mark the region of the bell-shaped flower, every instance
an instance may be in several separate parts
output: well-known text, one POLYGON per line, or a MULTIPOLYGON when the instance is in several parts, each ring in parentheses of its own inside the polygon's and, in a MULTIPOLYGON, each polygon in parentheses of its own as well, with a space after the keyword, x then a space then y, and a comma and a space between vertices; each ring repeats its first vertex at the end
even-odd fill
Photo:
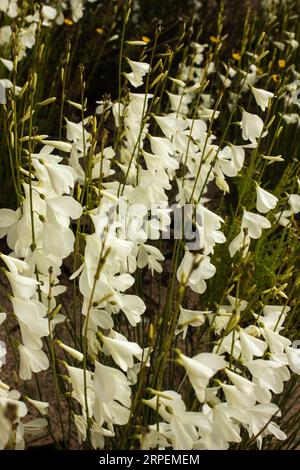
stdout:
POLYGON ((186 250, 185 254, 177 271, 177 278, 180 283, 187 284, 195 292, 201 294, 205 292, 206 288, 206 284, 205 280, 209 279, 215 275, 216 269, 210 262, 210 258, 207 256, 199 255, 198 257, 194 257, 192 253, 186 250))
POLYGON ((287 314, 291 309, 288 305, 283 306, 279 305, 265 305, 263 309, 263 316, 260 317, 260 321, 264 324, 263 325, 275 332, 280 332, 283 328, 283 324, 285 320, 287 314))
POLYGON ((89 415, 91 416, 94 403, 95 399, 95 393, 93 388, 92 375, 89 370, 84 371, 83 369, 67 365, 67 368, 72 386, 72 396, 82 407, 83 412, 86 417, 86 397, 87 399, 87 404, 89 415), (84 373, 86 375, 84 378, 84 373))
POLYGON ((44 370, 47 370, 49 366, 49 361, 47 355, 40 349, 31 349, 23 345, 19 345, 20 360, 19 375, 22 380, 30 380, 32 376, 32 372, 37 373, 44 370))
POLYGON ((175 113, 170 115, 164 116, 154 116, 154 117, 156 121, 163 133, 168 139, 172 139, 173 136, 177 133, 187 128, 187 124, 181 117, 177 117, 175 113))
POLYGON ((214 352, 218 352, 218 354, 222 354, 225 352, 229 354, 234 358, 238 360, 241 354, 241 347, 240 342, 236 333, 236 330, 232 330, 230 333, 225 336, 222 337, 216 344, 213 350, 214 352))
POLYGON ((0 209, 0 238, 6 236, 10 228, 15 225, 18 221, 19 219, 18 212, 10 209, 0 209))
POLYGON ((255 359, 257 360, 247 361, 245 364, 249 370, 253 377, 253 382, 258 384, 262 389, 269 390, 277 394, 282 393, 284 386, 284 382, 288 380, 290 376, 288 369, 277 361, 271 360, 255 359))
POLYGON ((256 204, 256 209, 261 213, 266 213, 275 208, 277 204, 278 200, 278 198, 273 195, 260 187, 260 186, 256 185, 256 197, 257 195, 256 204))
POLYGON ((246 394, 240 391, 238 387, 234 385, 222 384, 221 386, 226 398, 226 400, 229 406, 237 407, 238 408, 242 408, 252 406, 256 403, 256 399, 255 396, 246 394))
POLYGON ((291 217, 293 213, 291 210, 285 210, 278 212, 275 214, 276 218, 276 222, 280 225, 284 227, 287 227, 291 222, 291 217))
POLYGON ((37 280, 30 277, 18 274, 14 274, 6 270, 6 275, 9 280, 14 296, 15 297, 29 300, 35 293, 36 289, 39 284, 37 280))
POLYGON ((183 339, 185 339, 187 332, 189 326, 196 327, 198 327, 202 325, 205 321, 204 313, 205 314, 210 313, 212 312, 205 311, 205 312, 186 309, 180 306, 180 313, 177 326, 175 333, 176 334, 183 333, 183 339))
POLYGON ((129 383, 125 375, 120 371, 114 368, 108 367, 96 362, 95 365, 95 371, 93 379, 93 384, 95 393, 94 415, 100 427, 104 422, 121 425, 125 425, 128 421, 130 415, 131 397, 131 391, 129 383))
POLYGON ((173 155, 173 147, 171 142, 169 139, 162 137, 158 137, 149 135, 150 145, 151 145, 151 149, 154 155, 159 155, 163 157, 168 157, 169 155, 173 155))
POLYGON ((65 258, 69 256, 73 250, 75 239, 73 232, 68 228, 63 230, 52 224, 45 222, 43 225, 43 233, 42 237, 44 250, 46 253, 50 253, 59 258, 65 258))
POLYGON ((219 165, 222 172, 225 175, 229 177, 235 177, 243 166, 245 157, 245 151, 242 146, 235 146, 230 144, 222 149, 219 153, 216 161, 215 170, 219 165))
POLYGON ((142 348, 138 344, 133 342, 129 342, 124 336, 115 332, 111 332, 115 337, 111 337, 105 336, 101 334, 101 339, 103 343, 103 349, 105 353, 111 355, 113 359, 120 368, 126 372, 128 368, 132 368, 134 363, 133 356, 138 357, 142 352, 142 348))
POLYGON ((47 205, 47 218, 50 224, 54 224, 58 227, 68 228, 69 224, 69 219, 76 220, 81 216, 82 212, 82 208, 80 204, 73 198, 69 196, 62 196, 60 197, 47 199, 46 203, 47 205))
MULTIPOLYGON (((201 249, 204 249, 203 254, 207 255, 214 252, 214 248, 217 243, 220 244, 225 243, 226 239, 223 233, 220 231, 221 225, 224 221, 220 216, 209 210, 202 204, 198 204, 196 209, 197 219, 196 225, 199 231, 199 241, 201 249)), ((187 215, 187 211, 185 208, 185 215, 187 215)))
POLYGON ((144 312, 146 310, 146 306, 141 298, 135 295, 128 295, 119 293, 115 293, 113 299, 116 303, 119 308, 123 311, 127 318, 130 324, 134 327, 141 321, 141 316, 144 312))
POLYGON ((231 257, 233 257, 236 253, 238 251, 242 248, 242 257, 246 256, 248 252, 251 240, 247 232, 243 230, 243 227, 238 234, 231 242, 229 246, 229 252, 231 257))
POLYGON ((288 199, 288 202, 290 206, 292 211, 294 214, 298 214, 300 211, 300 195, 296 194, 291 194, 288 199))
MULTIPOLYGON (((49 335, 49 327, 47 318, 45 318, 47 311, 46 307, 40 302, 36 300, 26 300, 19 298, 12 297, 11 300, 13 306, 14 312, 17 318, 21 324, 21 331, 23 334, 22 326, 26 326, 26 331, 24 331, 25 335, 21 337, 26 347, 32 348, 33 346, 31 339, 32 337, 38 340, 43 337, 49 335), (27 342, 27 338, 29 341, 27 342)), ((33 340, 33 343, 36 343, 36 340, 33 340)), ((37 344, 41 344, 39 340, 37 344)))
POLYGON ((263 132, 264 126, 264 124, 262 120, 258 115, 249 113, 244 110, 243 112, 241 124, 240 123, 242 130, 242 136, 244 140, 256 141, 258 139, 265 136, 267 132, 263 132))
POLYGON ((230 409, 226 403, 221 403, 211 408, 207 405, 203 405, 203 412, 210 420, 212 424, 212 433, 206 433, 196 444, 195 449, 220 450, 228 450, 230 442, 234 442, 238 443, 241 442, 240 427, 231 417, 230 409))
POLYGON ((79 361, 82 362, 83 358, 83 354, 79 351, 63 343, 60 340, 56 340, 56 342, 60 347, 74 358, 79 361))
POLYGON ((272 417, 280 417, 280 413, 278 408, 275 404, 269 403, 265 403, 263 404, 258 404, 247 409, 247 413, 240 413, 243 423, 247 429, 250 437, 257 436, 257 443, 259 448, 261 448, 262 442, 263 437, 268 435, 273 434, 277 439, 282 440, 286 439, 286 435, 279 429, 278 425, 271 421, 272 417))
POLYGON ((285 350, 289 365, 290 369, 295 373, 299 375, 300 375, 300 350, 292 347, 286 347, 285 350))
POLYGON ((49 403, 32 399, 28 397, 26 397, 27 401, 33 405, 39 412, 39 413, 43 415, 47 415, 49 407, 49 403))
POLYGON ((162 267, 159 261, 164 261, 164 257, 158 248, 150 245, 141 244, 139 247, 139 251, 137 261, 139 269, 143 269, 147 264, 153 276, 154 271, 162 273, 162 267))
POLYGON ((255 386, 252 382, 241 375, 234 372, 228 369, 225 370, 226 374, 232 383, 236 386, 239 391, 247 395, 253 395, 255 387, 255 386))
POLYGON ((69 194, 71 189, 74 187, 75 181, 77 176, 75 171, 70 167, 66 165, 58 164, 60 165, 54 164, 46 164, 47 169, 51 184, 54 190, 58 195, 64 194, 69 194))
POLYGON ((195 427, 186 422, 184 418, 175 414, 172 417, 170 421, 170 427, 172 434, 172 446, 174 450, 192 450, 195 442, 197 438, 197 432, 195 427))
POLYGON ((267 107, 268 107, 271 99, 273 98, 274 94, 263 89, 259 89, 252 86, 250 86, 251 90, 253 94, 257 104, 264 112, 267 107))
POLYGON ((136 88, 142 85, 143 83, 143 78, 147 73, 148 72, 150 67, 148 63, 140 62, 133 61, 128 58, 127 59, 128 63, 131 69, 131 73, 124 73, 124 76, 128 79, 132 86, 136 88))
POLYGON ((258 239, 261 237, 263 229, 267 229, 271 227, 271 224, 268 219, 267 219, 263 216, 256 214, 252 212, 244 211, 242 223, 242 228, 246 228, 248 233, 249 237, 254 239, 258 239))
POLYGON ((264 325, 263 332, 263 333, 268 344, 270 350, 272 354, 282 354, 285 348, 289 347, 291 345, 291 341, 278 333, 273 331, 265 326, 264 325))
MULTIPOLYGON (((197 425, 202 426, 204 425, 205 418, 201 419, 201 416, 197 421, 196 413, 192 413, 186 412, 186 408, 184 403, 180 394, 170 390, 158 392, 156 396, 149 400, 144 400, 144 404, 151 407, 153 410, 157 411, 162 418, 170 424, 170 428, 166 428, 170 431, 170 438, 172 442, 172 447, 176 450, 192 449, 198 435, 196 429, 197 425)), ((206 425, 206 429, 210 430, 209 425, 206 425)))
POLYGON ((201 353, 197 355, 192 358, 190 358, 180 353, 179 356, 179 362, 185 369, 191 383, 200 402, 203 402, 205 398, 205 390, 208 384, 210 379, 215 375, 217 371, 224 369, 226 365, 224 358, 214 353, 201 353))
POLYGON ((263 356, 267 348, 266 342, 252 335, 247 333, 242 327, 239 331, 239 338, 241 347, 242 357, 247 361, 252 360, 254 356, 259 357, 263 356))
POLYGON ((174 158, 168 155, 161 156, 159 155, 150 153, 143 150, 143 156, 146 163, 147 169, 153 174, 157 174, 158 171, 162 171, 167 170, 171 172, 173 172, 178 169, 179 164, 177 160, 174 158))
POLYGON ((66 136, 68 141, 74 142, 75 148, 83 153, 84 145, 86 148, 90 145, 89 140, 90 135, 86 129, 84 127, 86 123, 86 121, 76 123, 68 120, 67 118, 66 121, 67 134, 66 136))

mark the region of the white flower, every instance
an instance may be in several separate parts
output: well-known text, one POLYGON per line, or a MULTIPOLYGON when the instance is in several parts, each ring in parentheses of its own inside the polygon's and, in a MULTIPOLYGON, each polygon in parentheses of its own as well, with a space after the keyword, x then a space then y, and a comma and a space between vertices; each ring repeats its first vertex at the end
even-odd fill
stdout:
POLYGON ((243 166, 245 157, 245 149, 241 146, 237 146, 230 144, 225 147, 219 152, 218 159, 222 171, 227 177, 232 177, 236 176, 243 166))
POLYGON ((187 332, 189 326, 196 327, 201 326, 205 321, 204 313, 210 313, 212 312, 205 311, 205 312, 186 309, 180 306, 180 313, 178 321, 177 328, 175 332, 175 334, 183 333, 183 339, 185 339, 187 332))
POLYGON ((96 362, 95 365, 95 371, 93 380, 93 384, 95 392, 95 397, 94 412, 95 418, 100 426, 105 422, 120 425, 125 425, 128 421, 130 415, 131 397, 131 391, 129 383, 124 373, 114 368, 108 367, 96 362))
POLYGON ((45 163, 51 183, 55 192, 59 195, 64 193, 68 194, 70 193, 70 189, 74 187, 74 185, 76 178, 76 174, 72 167, 60 164, 45 163))
POLYGON ((143 83, 143 78, 145 74, 149 71, 149 64, 147 63, 133 61, 127 58, 128 63, 132 71, 129 73, 124 73, 124 75, 135 88, 140 87, 143 83))
POLYGON ((246 211, 244 211, 242 223, 242 227, 247 229, 249 237, 255 239, 257 239, 261 237, 262 233, 262 229, 267 229, 271 227, 271 224, 268 219, 261 215, 246 211))
POLYGON ((241 124, 242 132, 242 136, 244 140, 257 141, 255 140, 267 134, 263 134, 264 124, 261 118, 257 115, 249 113, 244 110, 243 112, 241 124))
POLYGON ((69 218, 76 220, 81 216, 82 212, 82 208, 80 204, 76 200, 69 196, 63 196, 49 199, 46 201, 47 207, 47 218, 50 224, 56 225, 58 228, 63 227, 64 229, 68 228, 69 224, 69 218))
POLYGON ((263 404, 258 404, 254 406, 250 407, 246 410, 243 410, 242 408, 235 413, 235 417, 243 423, 247 429, 250 437, 254 436, 258 436, 257 439, 258 447, 261 448, 262 442, 263 437, 269 434, 273 434, 276 438, 281 440, 286 439, 286 436, 272 420, 271 422, 272 417, 280 417, 280 413, 278 408, 275 404, 269 403, 265 403, 263 404))
POLYGON ((290 219, 293 213, 292 210, 285 210, 275 214, 279 225, 281 225, 284 227, 288 226, 290 224, 291 220, 292 219, 290 219))
POLYGON ((42 236, 43 246, 45 253, 50 253, 59 258, 65 258, 71 254, 73 250, 75 239, 73 232, 69 229, 65 229, 56 227, 49 223, 45 222, 43 225, 43 234, 42 236))
POLYGON ((47 415, 49 406, 49 403, 47 402, 39 401, 32 399, 28 397, 26 397, 27 401, 33 405, 42 415, 47 415))
POLYGON ((49 327, 47 318, 45 318, 47 311, 46 307, 40 302, 36 300, 26 300, 19 298, 12 297, 11 300, 13 306, 14 312, 18 319, 21 328, 22 338, 25 345, 29 348, 35 349, 37 347, 41 348, 42 344, 39 338, 49 335, 49 327))
POLYGON ((14 211, 10 209, 0 209, 0 238, 1 238, 7 234, 10 228, 11 227, 15 224, 16 224, 19 219, 19 217, 17 211, 14 211))
POLYGON ((293 372, 299 375, 300 375, 300 350, 292 347, 286 347, 285 350, 286 354, 289 364, 289 366, 293 372))
POLYGON ((265 326, 264 325, 263 332, 263 333, 265 337, 268 344, 270 350, 272 354, 277 354, 279 355, 283 353, 284 349, 290 346, 291 345, 291 341, 283 336, 282 336, 276 332, 273 331, 265 326))
POLYGON ((71 7, 72 11, 72 17, 75 23, 76 22, 77 22, 82 18, 84 9, 83 2, 83 0, 70 0, 71 7))
POLYGON ((256 359, 257 360, 248 361, 245 363, 247 367, 251 373, 253 377, 253 382, 259 385, 262 390, 269 390, 277 394, 282 393, 284 386, 283 387, 284 382, 288 380, 290 376, 289 372, 286 366, 282 366, 279 362, 275 362, 274 360, 270 360, 256 359))
POLYGON ((298 214, 300 211, 300 195, 294 194, 293 194, 289 196, 288 202, 294 214, 298 214))
POLYGON ((162 137, 158 137, 149 135, 149 138, 152 152, 156 155, 160 155, 162 157, 168 157, 168 156, 173 154, 173 148, 172 144, 169 139, 162 137))
POLYGON ((139 247, 139 251, 137 259, 138 267, 141 269, 148 265, 148 267, 151 271, 153 276, 154 271, 161 273, 162 271, 162 267, 159 262, 165 259, 159 249, 151 245, 141 244, 139 247))
POLYGON ((196 444, 195 449, 220 450, 228 450, 230 442, 241 442, 240 431, 240 427, 231 417, 231 410, 226 403, 221 403, 211 408, 205 404, 203 407, 203 414, 208 417, 212 424, 212 432, 206 432, 196 444))
POLYGON ((253 356, 262 357, 265 352, 267 348, 267 344, 263 341, 250 334, 247 333, 244 329, 240 329, 239 334, 241 349, 243 358, 248 361, 253 359, 253 356))
POLYGON ((133 356, 137 357, 142 353, 142 349, 137 343, 129 342, 126 338, 119 334, 115 332, 112 333, 117 337, 106 337, 103 335, 101 335, 101 339, 103 343, 104 352, 111 355, 113 359, 120 368, 126 372, 128 368, 132 368, 134 363, 133 356))
POLYGON ((94 404, 95 399, 95 395, 92 382, 92 375, 90 371, 86 370, 86 387, 85 389, 84 370, 82 369, 67 365, 68 373, 69 373, 72 386, 72 397, 80 403, 83 409, 83 412, 86 413, 86 409, 85 390, 87 397, 87 405, 89 413, 90 414, 94 404))
POLYGON ((256 88, 252 86, 250 86, 251 88, 251 90, 255 98, 257 104, 262 110, 263 112, 269 105, 270 99, 273 98, 274 94, 265 90, 256 88))
POLYGON ((223 357, 213 353, 201 353, 197 355, 192 358, 190 358, 180 353, 179 356, 179 362, 183 365, 188 375, 190 381, 200 402, 203 402, 205 398, 205 390, 210 380, 215 374, 219 370, 224 369, 226 365, 225 361, 223 357))
POLYGON ((6 271, 6 275, 8 278, 13 291, 14 297, 21 298, 29 300, 36 292, 36 287, 40 284, 37 280, 30 277, 25 276, 17 274, 14 274, 10 272, 6 271))
POLYGON ((239 388, 234 385, 222 384, 222 389, 224 392, 228 405, 231 406, 243 409, 244 407, 246 408, 250 406, 252 406, 256 403, 256 399, 254 395, 249 395, 244 393, 239 390, 239 388))
POLYGON ((187 283, 190 288, 195 292, 201 294, 206 291, 206 284, 205 280, 210 278, 214 276, 216 269, 210 262, 210 258, 207 256, 199 255, 197 258, 193 256, 194 255, 187 250, 177 271, 177 278, 179 282, 183 283, 187 283))
MULTIPOLYGON (((163 116, 153 116, 164 134, 168 139, 172 139, 173 136, 177 133, 186 129, 188 125, 188 123, 180 117, 177 117, 175 113, 171 115, 163 116)), ((203 121, 197 120, 196 120, 194 125, 196 129, 197 127, 197 123, 201 122, 204 126, 206 130, 206 125, 203 121)))
POLYGON ((4 450, 9 443, 9 448, 12 448, 16 450, 23 450, 25 446, 23 438, 24 430, 24 424, 20 422, 20 419, 24 417, 27 413, 27 408, 25 404, 19 400, 20 394, 15 390, 9 390, 8 386, 2 382, 0 382, 0 450, 4 450), (13 409, 13 415, 11 412, 13 409), (14 419, 11 419, 12 415, 14 419))
POLYGON ((196 428, 198 427, 210 432, 211 426, 207 419, 200 413, 194 413, 186 412, 186 407, 179 393, 169 390, 162 392, 160 392, 150 400, 144 400, 144 403, 159 413, 162 418, 169 423, 169 426, 163 426, 162 431, 164 436, 168 435, 172 442, 172 447, 176 450, 192 449, 198 435, 196 428))
POLYGON ((248 251, 250 244, 251 239, 250 238, 247 232, 245 232, 242 227, 239 233, 232 241, 229 246, 229 248, 230 256, 233 257, 236 253, 236 252, 242 248, 243 248, 242 258, 243 257, 245 257, 248 251))
POLYGON ((275 332, 280 332, 283 328, 283 324, 285 320, 287 313, 292 309, 288 306, 274 305, 265 305, 263 309, 263 316, 261 320, 265 326, 275 332))
POLYGON ((251 381, 232 371, 228 369, 225 370, 226 374, 233 384, 236 386, 239 391, 247 395, 250 395, 254 393, 254 390, 255 386, 251 381))
POLYGON ((275 208, 278 201, 278 198, 273 195, 260 187, 260 186, 256 185, 256 196, 257 194, 256 206, 257 210, 262 213, 266 213, 270 210, 274 209, 275 208))
POLYGON ((41 11, 43 19, 44 19, 43 24, 47 26, 48 25, 50 24, 50 21, 55 19, 57 15, 57 10, 54 8, 48 5, 43 5, 41 11))
POLYGON ((141 316, 147 308, 144 303, 140 297, 133 295, 128 295, 119 293, 115 293, 114 298, 119 308, 123 311, 127 318, 130 324, 134 327, 141 321, 141 316))
POLYGON ((60 347, 77 360, 81 362, 83 359, 83 354, 79 351, 61 342, 60 340, 56 340, 56 342, 60 347))
POLYGON ((17 0, 1 0, 0 5, 0 11, 5 12, 6 12, 9 17, 14 18, 16 17, 18 13, 18 9, 17 0))
POLYGON ((72 149, 72 145, 70 143, 61 141, 57 141, 47 140, 41 139, 41 143, 42 143, 51 147, 53 147, 64 152, 69 153, 70 153, 72 149))
POLYGON ((18 349, 20 354, 20 364, 19 375, 22 380, 30 380, 32 376, 32 372, 37 373, 43 370, 47 370, 49 366, 49 362, 48 358, 45 353, 41 350, 36 349, 34 350, 30 349, 23 345, 19 345, 18 349))

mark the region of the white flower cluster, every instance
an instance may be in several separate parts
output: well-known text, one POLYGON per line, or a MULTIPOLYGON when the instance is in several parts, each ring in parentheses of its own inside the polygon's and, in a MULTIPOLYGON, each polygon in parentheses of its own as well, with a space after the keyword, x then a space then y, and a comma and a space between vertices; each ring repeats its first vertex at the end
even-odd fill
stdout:
POLYGON ((30 379, 33 372, 37 373, 49 367, 48 356, 42 351, 42 338, 49 335, 49 330, 54 328, 57 323, 65 319, 59 314, 52 318, 56 305, 55 297, 63 292, 65 288, 59 284, 58 278, 61 273, 60 268, 63 260, 73 251, 74 236, 70 226, 70 218, 75 219, 80 217, 82 210, 80 204, 69 195, 74 185, 76 176, 74 170, 68 166, 60 164, 61 158, 53 154, 53 147, 44 146, 40 153, 29 156, 34 171, 29 182, 23 183, 24 197, 21 207, 15 211, 7 209, 1 209, 0 216, 1 236, 7 236, 8 247, 13 250, 9 256, 0 255, 8 268, 6 275, 11 285, 13 293, 12 301, 14 312, 19 323, 21 331, 23 343, 19 345, 20 359, 20 378, 24 380, 30 379))
MULTIPOLYGON (((114 438, 116 426, 124 426, 129 422, 134 402, 130 393, 143 369, 151 366, 152 347, 146 348, 126 338, 124 324, 132 331, 141 322, 146 306, 141 297, 126 292, 134 285, 136 270, 146 268, 153 274, 162 272, 163 252, 150 242, 161 239, 169 230, 171 223, 171 205, 175 201, 178 209, 190 204, 194 210, 188 215, 198 233, 192 248, 185 239, 184 252, 176 273, 179 285, 201 295, 208 289, 206 282, 217 273, 212 258, 217 245, 227 242, 221 228, 225 221, 209 208, 209 186, 212 182, 224 193, 229 192, 228 178, 235 178, 243 168, 247 149, 255 151, 269 130, 261 116, 242 110, 240 144, 219 142, 211 127, 220 114, 211 96, 203 92, 204 81, 214 70, 214 64, 202 65, 206 46, 193 42, 192 65, 181 64, 179 76, 170 80, 173 92, 168 92, 168 113, 151 114, 155 94, 132 92, 118 102, 99 102, 98 114, 111 113, 115 123, 116 145, 104 145, 99 153, 93 142, 93 118, 89 117, 78 123, 66 120, 67 142, 47 140, 45 136, 35 136, 36 145, 43 145, 38 153, 26 152, 27 164, 21 171, 23 179, 21 205, 16 211, 0 208, 0 237, 6 237, 10 255, 1 254, 12 291, 12 308, 20 328, 22 343, 18 345, 20 361, 19 378, 25 381, 49 367, 49 359, 43 348, 43 338, 53 346, 54 328, 66 318, 58 312, 57 298, 65 289, 60 282, 62 261, 75 252, 76 264, 71 280, 77 279, 82 300, 81 313, 83 317, 80 348, 57 342, 64 351, 81 364, 77 367, 65 361, 73 399, 80 404, 80 412, 72 413, 80 442, 90 441, 94 448, 104 448, 106 438, 114 438), (87 183, 98 202, 90 207, 87 195, 87 183), (84 253, 78 255, 76 243, 81 235, 85 244, 84 253), (62 157, 53 153, 55 149, 67 154, 69 165, 64 164, 62 157), (127 209, 120 224, 120 214, 125 204, 127 209), (85 234, 80 233, 82 223, 89 228, 85 234), (71 220, 78 220, 76 229, 71 226, 71 220), (155 216, 148 220, 149 210, 155 216), (76 184, 78 200, 74 197, 76 184)), ((201 352, 192 358, 178 350, 178 362, 184 369, 196 398, 192 406, 186 404, 178 391, 150 389, 153 397, 142 402, 160 415, 162 422, 151 425, 141 437, 142 448, 207 449, 228 449, 231 443, 241 443, 243 429, 261 448, 263 436, 272 435, 279 439, 286 437, 274 420, 281 412, 272 401, 273 394, 281 394, 291 372, 300 374, 300 352, 291 347, 291 341, 281 334, 289 306, 265 305, 260 312, 247 312, 250 318, 245 327, 240 325, 248 304, 244 299, 228 296, 229 305, 221 305, 216 312, 190 310, 179 304, 177 321, 173 334, 185 337, 190 326, 196 327, 208 322, 217 339, 211 352, 201 352)), ((287 226, 293 214, 300 212, 300 195, 288 195, 290 209, 274 214, 280 198, 256 184, 256 212, 243 209, 240 231, 228 246, 231 257, 240 251, 244 258, 249 251, 251 240, 257 240, 276 224, 287 226)), ((0 382, 0 447, 22 448, 24 427, 19 421, 28 411, 17 392, 12 392, 0 382)), ((244 91, 250 91, 263 113, 271 104, 275 94, 255 87, 256 71, 252 68, 240 84, 244 91)), ((134 89, 144 85, 151 72, 150 64, 127 59, 131 71, 123 75, 134 89)), ((34 33, 38 18, 37 13, 24 33, 20 56, 34 44, 34 33)), ((42 8, 44 22, 59 21, 63 13, 48 5, 42 8)), ((71 6, 75 22, 82 16, 84 2, 71 0, 70 5, 61 1, 61 9, 71 6)), ((12 17, 17 14, 17 2, 0 1, 0 9, 12 17)), ((48 403, 29 399, 42 415, 47 414, 48 403)), ((8 42, 11 32, 0 30, 0 40, 8 42)), ((225 77, 221 77, 225 87, 230 86, 225 77)))

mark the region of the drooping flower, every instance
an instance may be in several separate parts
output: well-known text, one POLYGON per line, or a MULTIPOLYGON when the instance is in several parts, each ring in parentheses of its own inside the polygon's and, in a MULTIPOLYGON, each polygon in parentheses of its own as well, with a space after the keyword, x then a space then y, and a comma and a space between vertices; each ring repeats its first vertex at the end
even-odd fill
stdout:
POLYGON ((47 355, 40 349, 31 349, 23 345, 19 345, 18 349, 20 354, 20 364, 19 375, 22 380, 30 380, 32 376, 32 372, 37 373, 44 370, 47 370, 49 366, 49 361, 47 355))
POLYGON ((143 83, 143 78, 148 71, 149 71, 149 67, 150 67, 148 63, 140 62, 133 61, 128 58, 127 59, 128 63, 131 69, 131 73, 124 73, 124 75, 135 88, 140 87, 143 83))
POLYGON ((258 115, 249 113, 244 110, 243 112, 241 124, 242 132, 242 136, 244 140, 246 140, 255 141, 261 137, 263 137, 267 133, 263 133, 264 125, 263 121, 262 120, 258 115))
POLYGON ((268 107, 271 99, 273 98, 274 94, 265 90, 256 88, 252 86, 250 86, 252 92, 255 98, 257 104, 264 112, 267 107, 268 107))
POLYGON ((205 390, 210 380, 216 373, 218 371, 225 368, 226 363, 223 357, 213 353, 201 353, 197 355, 192 358, 190 358, 181 353, 179 355, 179 360, 185 369, 188 375, 190 381, 200 402, 203 402, 205 398, 205 390))
POLYGON ((256 207, 258 211, 264 214, 275 208, 278 201, 278 198, 273 195, 260 187, 260 186, 256 185, 256 192, 257 198, 256 203, 256 207))

